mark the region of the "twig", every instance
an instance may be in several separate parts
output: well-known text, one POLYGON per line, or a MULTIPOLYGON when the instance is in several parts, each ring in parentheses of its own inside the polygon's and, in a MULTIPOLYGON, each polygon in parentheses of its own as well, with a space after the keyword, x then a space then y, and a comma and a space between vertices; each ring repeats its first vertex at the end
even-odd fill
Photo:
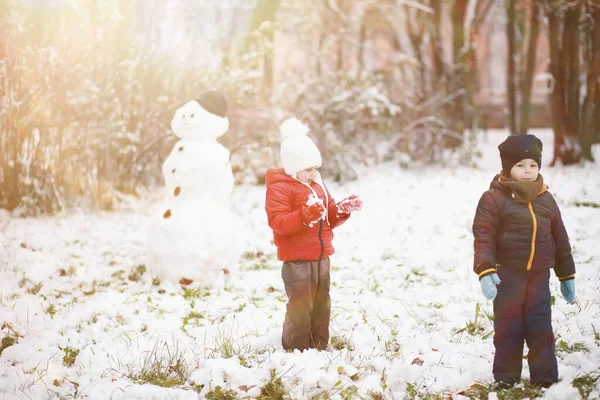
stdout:
POLYGON ((130 161, 121 171, 118 176, 116 180, 120 183, 123 177, 140 158, 148 152, 154 148, 154 146, 170 134, 162 134, 151 141, 133 158, 130 161))

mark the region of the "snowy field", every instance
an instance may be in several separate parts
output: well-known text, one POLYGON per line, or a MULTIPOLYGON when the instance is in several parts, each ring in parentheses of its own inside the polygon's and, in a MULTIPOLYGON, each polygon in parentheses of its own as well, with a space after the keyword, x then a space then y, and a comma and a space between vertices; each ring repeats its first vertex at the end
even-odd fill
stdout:
MULTIPOLYGON (((492 306, 481 294, 477 277, 472 271, 472 220, 479 198, 501 166, 496 145, 505 138, 505 132, 490 132, 479 145, 483 156, 474 168, 443 169, 432 167, 405 171, 390 164, 366 169, 358 180, 343 186, 328 185, 336 200, 358 192, 366 205, 336 232, 332 262, 332 338, 329 351, 283 352, 280 341, 286 298, 264 210, 264 186, 236 187, 233 195, 234 207, 253 231, 240 272, 209 289, 196 282, 186 289, 163 282, 156 284, 144 266, 144 242, 150 214, 157 211, 158 202, 145 200, 113 213, 68 212, 54 217, 19 219, 0 209, 0 337, 4 348, 0 357, 0 399, 182 399, 283 398, 314 399, 363 398, 367 399, 468 398, 460 394, 476 383, 488 387, 492 382, 492 306)), ((553 276, 550 287, 555 299, 552 318, 557 340, 560 382, 540 394, 545 399, 577 399, 582 397, 572 382, 578 377, 597 377, 600 373, 600 208, 580 205, 585 202, 600 203, 600 162, 584 167, 548 167, 552 152, 551 131, 534 131, 544 142, 542 175, 560 206, 571 241, 577 268, 575 304, 568 305, 560 294, 558 280, 553 276)), ((590 379, 589 398, 600 398, 600 380, 590 379)), ((525 362, 524 378, 530 376, 525 362)))

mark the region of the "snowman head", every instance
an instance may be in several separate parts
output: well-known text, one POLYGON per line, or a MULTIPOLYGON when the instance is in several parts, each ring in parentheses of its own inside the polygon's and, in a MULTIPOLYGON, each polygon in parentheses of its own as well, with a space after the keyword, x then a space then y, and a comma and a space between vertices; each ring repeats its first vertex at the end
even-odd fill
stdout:
POLYGON ((223 135, 229 129, 229 122, 226 117, 214 114, 208 111, 197 102, 199 101, 191 100, 177 110, 173 119, 171 122, 171 126, 176 136, 181 139, 199 141, 207 141, 214 140, 223 135))

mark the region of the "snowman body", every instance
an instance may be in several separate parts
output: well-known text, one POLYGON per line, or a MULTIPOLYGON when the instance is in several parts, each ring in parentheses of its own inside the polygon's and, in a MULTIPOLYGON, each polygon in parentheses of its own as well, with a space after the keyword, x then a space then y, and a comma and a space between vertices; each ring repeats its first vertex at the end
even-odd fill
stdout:
POLYGON ((234 181, 229 160, 229 151, 215 140, 213 142, 182 139, 176 143, 173 149, 164 163, 162 170, 165 181, 165 193, 167 202, 172 194, 172 201, 198 200, 206 198, 224 202, 228 202, 233 189, 234 181), (175 195, 176 190, 179 194, 175 195))
POLYGON ((147 239, 147 262, 153 275, 162 281, 166 280, 177 282, 184 278, 210 286, 221 273, 236 271, 243 249, 243 235, 240 231, 240 222, 238 217, 232 213, 229 203, 234 181, 229 160, 230 152, 216 140, 228 130, 228 119, 207 112, 195 101, 190 101, 177 110, 171 125, 179 140, 163 164, 162 171, 165 181, 165 195, 163 208, 153 217, 147 239))

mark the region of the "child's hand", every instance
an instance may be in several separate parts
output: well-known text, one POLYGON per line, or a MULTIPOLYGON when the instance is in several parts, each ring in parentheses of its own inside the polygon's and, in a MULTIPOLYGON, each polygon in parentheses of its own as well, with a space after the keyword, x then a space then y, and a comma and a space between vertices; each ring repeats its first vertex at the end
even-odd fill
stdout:
POLYGON ((489 300, 494 300, 497 294, 497 285, 499 285, 501 281, 497 273, 492 273, 492 274, 484 276, 480 281, 481 288, 485 298, 489 300))
POLYGON ((352 194, 347 198, 342 200, 336 204, 336 210, 338 215, 348 214, 353 211, 358 211, 362 208, 363 204, 362 200, 356 195, 352 194))
POLYGON ((562 281, 560 286, 561 292, 565 300, 570 304, 574 302, 575 292, 575 284, 574 279, 570 279, 568 280, 562 281))
POLYGON ((313 224, 317 222, 325 216, 326 210, 322 200, 315 196, 311 195, 306 203, 301 210, 301 219, 304 224, 312 227, 313 224))

